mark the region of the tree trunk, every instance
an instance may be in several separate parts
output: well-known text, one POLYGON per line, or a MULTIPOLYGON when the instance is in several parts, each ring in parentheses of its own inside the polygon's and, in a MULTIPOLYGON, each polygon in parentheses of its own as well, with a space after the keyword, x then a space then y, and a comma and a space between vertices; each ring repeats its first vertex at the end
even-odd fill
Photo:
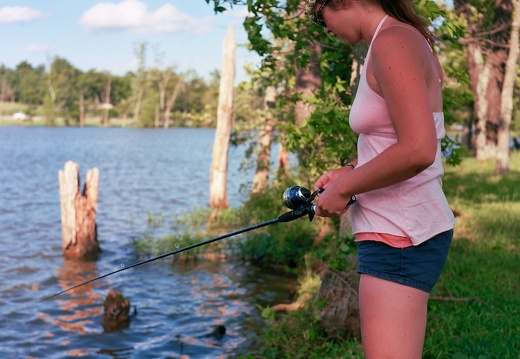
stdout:
POLYGON ((170 98, 167 102, 164 115, 164 127, 165 129, 169 128, 170 122, 170 114, 173 107, 175 103, 181 88, 182 88, 183 82, 183 75, 180 75, 178 79, 175 87, 170 98))
POLYGON ((274 117, 271 111, 275 104, 276 89, 270 85, 266 90, 264 105, 265 115, 265 121, 264 128, 260 131, 259 138, 259 151, 256 172, 253 180, 251 193, 254 195, 257 194, 263 194, 267 190, 270 170, 271 150, 272 139, 274 127, 274 117))
POLYGON ((109 113, 111 105, 110 101, 111 95, 111 86, 112 78, 110 74, 108 74, 108 75, 105 92, 104 114, 103 121, 103 127, 108 127, 109 119, 109 113))
POLYGON ((475 138, 474 149, 477 160, 486 160, 495 156, 495 149, 493 143, 488 141, 487 127, 486 122, 486 115, 488 111, 488 102, 486 96, 486 92, 489 83, 491 70, 489 64, 485 62, 482 54, 477 44, 469 43, 466 48, 468 60, 468 68, 474 99, 475 138))
POLYGON ((136 100, 134 108, 134 123, 138 123, 140 119, 140 115, 145 89, 146 89, 148 73, 145 67, 146 53, 146 43, 141 43, 137 49, 135 49, 135 53, 139 64, 137 72, 137 77, 134 81, 134 89, 136 96, 136 100))
POLYGON ((80 91, 79 104, 79 125, 82 129, 85 125, 85 115, 84 100, 84 96, 83 91, 80 91))
POLYGON ((360 42, 355 46, 354 51, 354 55, 351 68, 352 69, 349 87, 349 90, 352 96, 355 96, 357 89, 359 85, 359 82, 363 68, 364 62, 368 49, 368 45, 364 42, 360 42))
POLYGON ((110 333, 124 329, 129 327, 131 314, 130 313, 131 304, 129 299, 125 298, 123 294, 111 288, 107 294, 103 303, 104 311, 102 321, 102 325, 105 333, 110 333))
POLYGON ((140 114, 142 102, 143 92, 143 90, 139 89, 137 93, 137 98, 134 109, 134 115, 133 119, 135 123, 138 123, 140 119, 140 114))
POLYGON ((278 169, 277 173, 278 177, 282 177, 286 175, 287 174, 289 163, 288 165, 289 159, 288 152, 281 142, 280 143, 280 147, 278 155, 278 169))
POLYGON ((226 189, 229 146, 233 119, 233 95, 235 71, 235 60, 236 44, 234 36, 234 29, 231 25, 229 29, 224 42, 222 68, 220 84, 217 117, 217 122, 210 174, 210 198, 209 203, 211 208, 228 208, 228 202, 226 189))
POLYGON ((159 128, 160 116, 160 105, 158 104, 156 104, 155 110, 154 127, 155 128, 159 128))
POLYGON ((51 125, 49 126, 54 126, 56 122, 56 92, 54 87, 50 78, 50 72, 47 77, 48 77, 48 88, 50 97, 50 101, 47 103, 49 107, 47 112, 46 110, 46 124, 51 125))
POLYGON ((167 70, 162 71, 158 69, 158 75, 160 78, 158 82, 159 94, 159 124, 161 123, 165 124, 166 118, 165 120, 166 95, 166 91, 169 81, 170 75, 171 77, 171 72, 167 70))
MULTIPOLYGON (((2 80, 2 84, 0 87, 0 104, 4 104, 3 103, 5 99, 5 94, 7 86, 7 81, 5 77, 2 80)), ((2 110, 3 105, 1 106, 0 107, 0 124, 2 123, 2 119, 3 115, 2 110)))
POLYGON ((468 23, 467 36, 461 41, 467 45, 468 69, 474 97, 475 129, 475 150, 476 158, 480 160, 497 159, 498 132, 503 120, 503 106, 508 106, 506 96, 511 96, 504 87, 509 80, 505 76, 514 76, 514 74, 505 74, 508 58, 507 49, 511 44, 511 22, 514 6, 512 0, 498 0, 494 2, 493 18, 484 16, 475 17, 475 10, 468 2, 455 0, 457 11, 463 14, 468 23), (489 27, 485 24, 490 21, 489 27), (505 99, 506 103, 502 104, 505 99))
POLYGON ((343 339, 348 338, 359 337, 360 333, 359 301, 358 293, 353 284, 350 282, 345 273, 340 272, 329 269, 324 272, 322 276, 320 289, 315 298, 314 303, 320 318, 320 326, 329 336, 343 339), (325 305, 319 305, 316 303, 325 303, 325 305))
POLYGON ((500 113, 500 120, 498 126, 498 139, 496 165, 495 173, 499 175, 509 174, 509 142, 510 138, 509 134, 513 110, 513 95, 515 82, 516 66, 520 54, 519 41, 520 15, 520 0, 515 0, 513 3, 514 8, 513 13, 513 20, 511 30, 509 45, 510 45, 509 52, 505 66, 505 70, 504 81, 502 85, 502 95, 500 113))
POLYGON ((62 235, 62 247, 64 254, 67 258, 87 260, 96 260, 100 249, 97 238, 97 226, 95 220, 97 208, 99 171, 96 167, 87 172, 83 195, 79 190, 80 185, 79 176, 79 166, 75 163, 71 161, 67 161, 63 170, 59 170, 59 180, 61 211, 62 235))
MULTIPOLYGON (((319 42, 315 42, 313 51, 309 62, 309 66, 305 69, 296 69, 296 76, 295 91, 301 94, 304 99, 312 95, 314 91, 320 87, 321 83, 321 77, 318 57, 321 52, 321 46, 319 42)), ((311 115, 312 109, 303 101, 299 101, 296 105, 295 110, 296 120, 296 124, 300 124, 311 115)))

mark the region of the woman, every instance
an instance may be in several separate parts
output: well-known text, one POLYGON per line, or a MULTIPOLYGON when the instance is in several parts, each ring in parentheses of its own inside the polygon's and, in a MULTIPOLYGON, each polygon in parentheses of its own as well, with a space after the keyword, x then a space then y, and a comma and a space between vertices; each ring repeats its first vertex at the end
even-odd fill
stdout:
POLYGON ((360 281, 359 292, 362 339, 366 358, 421 358, 426 327, 428 297, 444 266, 453 234, 454 218, 442 190, 441 178, 443 174, 440 141, 445 135, 442 107, 442 69, 433 50, 434 36, 428 31, 426 23, 416 15, 409 0, 308 0, 307 12, 315 23, 324 27, 326 32, 351 45, 364 40, 369 46, 359 86, 351 111, 349 121, 352 128, 358 135, 358 159, 344 167, 333 170, 321 176, 314 185, 314 189, 323 188, 316 205, 316 215, 326 217, 340 215, 349 210, 348 201, 355 194, 358 200, 350 208, 353 229, 358 247, 360 281))

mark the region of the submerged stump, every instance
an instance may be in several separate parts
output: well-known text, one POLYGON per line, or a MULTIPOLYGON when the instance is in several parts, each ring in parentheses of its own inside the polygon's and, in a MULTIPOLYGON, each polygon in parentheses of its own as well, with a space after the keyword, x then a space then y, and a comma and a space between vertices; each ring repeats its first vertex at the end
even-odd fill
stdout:
POLYGON ((112 332, 127 328, 129 327, 130 321, 130 300, 125 298, 123 294, 113 289, 110 289, 103 303, 104 311, 102 321, 102 325, 105 332, 112 332))
POLYGON ((62 247, 64 255, 68 258, 86 260, 93 260, 97 259, 100 249, 97 237, 97 227, 95 218, 97 209, 99 172, 98 168, 94 168, 88 171, 86 177, 86 182, 82 193, 80 193, 79 166, 70 160, 65 163, 64 170, 59 171, 59 180, 62 230, 62 247))

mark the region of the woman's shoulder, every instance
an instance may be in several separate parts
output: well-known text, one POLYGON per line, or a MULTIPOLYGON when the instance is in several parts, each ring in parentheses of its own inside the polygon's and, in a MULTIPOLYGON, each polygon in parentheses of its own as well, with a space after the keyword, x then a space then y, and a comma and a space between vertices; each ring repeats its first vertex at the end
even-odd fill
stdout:
POLYGON ((422 63, 431 56, 431 49, 428 43, 422 34, 412 26, 396 21, 386 27, 382 28, 371 44, 370 50, 374 57, 374 61, 381 66, 392 66, 394 65, 399 67, 422 63))
POLYGON ((382 51, 389 50, 397 52, 409 51, 416 52, 420 50, 426 50, 431 51, 428 43, 424 36, 414 27, 408 24, 392 19, 393 21, 385 27, 381 29, 371 45, 377 51, 382 51))

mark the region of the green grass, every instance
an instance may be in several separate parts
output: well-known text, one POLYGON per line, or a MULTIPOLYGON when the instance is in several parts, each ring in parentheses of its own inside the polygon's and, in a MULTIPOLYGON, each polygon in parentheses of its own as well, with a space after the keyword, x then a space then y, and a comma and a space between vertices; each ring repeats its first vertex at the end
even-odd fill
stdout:
POLYGON ((17 112, 24 112, 27 110, 27 106, 23 104, 17 103, 4 102, 0 102, 0 112, 4 115, 9 115, 9 116, 17 112))
MULTIPOLYGON (((20 103, 16 103, 0 102, 0 126, 47 126, 43 107, 39 106, 31 109, 28 105, 20 103), (28 114, 30 111, 33 117, 29 120, 14 120, 12 115, 18 112, 22 112, 28 114)), ((99 111, 95 112, 86 112, 85 127, 102 127, 102 121, 99 111)), ((132 118, 126 119, 111 117, 109 120, 109 127, 135 127, 135 123, 132 118)), ((54 126, 66 126, 62 117, 56 118, 54 126)), ((78 126, 75 124, 71 126, 78 126)))
MULTIPOLYGON (((447 168, 444 180, 444 189, 451 206, 457 214, 457 222, 454 239, 445 270, 433 292, 429 304, 428 323, 423 358, 450 359, 520 358, 520 153, 513 153, 510 162, 511 174, 502 177, 494 175, 495 162, 479 162, 471 158, 465 158, 460 166, 447 168)), ((277 319, 271 318, 271 327, 263 337, 263 346, 246 358, 363 358, 360 340, 334 340, 326 338, 317 326, 318 321, 310 306, 303 310, 282 316, 277 319)))
POLYGON ((494 175, 494 162, 479 162, 474 159, 467 159, 458 167, 447 169, 444 181, 444 188, 452 207, 458 214, 453 243, 445 270, 432 295, 443 300, 430 300, 427 337, 425 344, 425 358, 520 358, 520 352, 520 154, 514 153, 511 158, 510 175, 501 177, 494 175))

